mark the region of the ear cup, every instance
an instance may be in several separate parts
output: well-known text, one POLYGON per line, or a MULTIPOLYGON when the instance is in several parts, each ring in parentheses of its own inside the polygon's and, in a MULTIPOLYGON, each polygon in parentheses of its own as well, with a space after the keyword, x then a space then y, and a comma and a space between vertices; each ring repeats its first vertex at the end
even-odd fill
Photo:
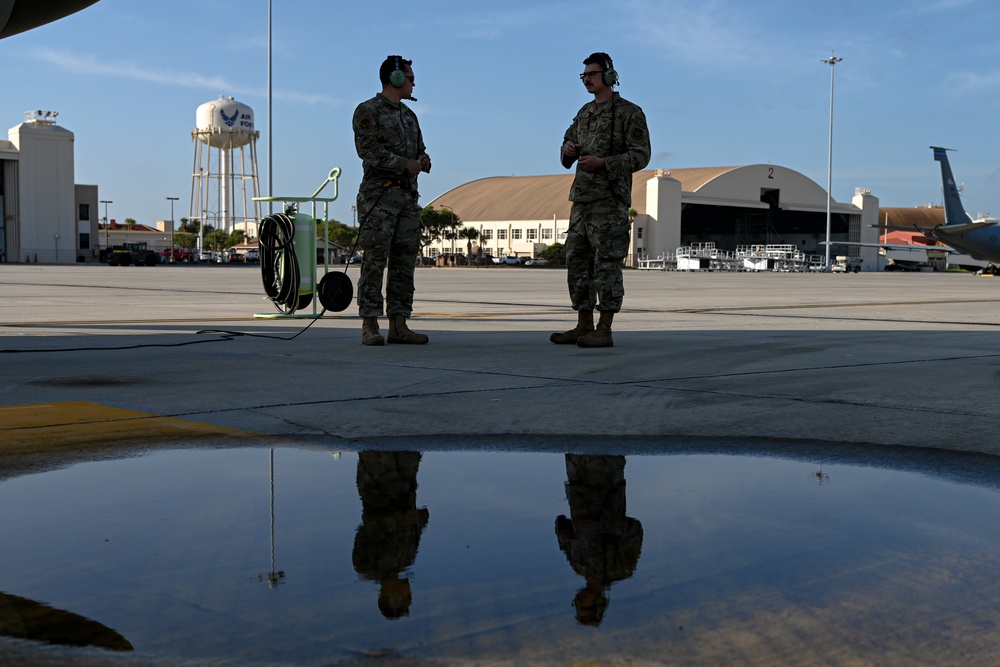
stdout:
POLYGON ((399 69, 397 69, 390 73, 389 80, 390 84, 395 88, 401 88, 405 83, 405 72, 399 69))
POLYGON ((617 71, 610 67, 604 71, 603 76, 603 81, 606 86, 615 86, 618 82, 618 76, 617 71))

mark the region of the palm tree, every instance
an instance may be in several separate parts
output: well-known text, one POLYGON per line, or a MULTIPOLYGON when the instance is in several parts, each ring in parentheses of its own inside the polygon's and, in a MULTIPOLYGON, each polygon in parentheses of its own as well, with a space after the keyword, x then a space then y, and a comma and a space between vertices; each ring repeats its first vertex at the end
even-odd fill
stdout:
POLYGON ((478 240, 480 234, 478 230, 472 227, 464 227, 459 233, 459 237, 467 240, 467 257, 471 264, 472 248, 472 242, 478 240))

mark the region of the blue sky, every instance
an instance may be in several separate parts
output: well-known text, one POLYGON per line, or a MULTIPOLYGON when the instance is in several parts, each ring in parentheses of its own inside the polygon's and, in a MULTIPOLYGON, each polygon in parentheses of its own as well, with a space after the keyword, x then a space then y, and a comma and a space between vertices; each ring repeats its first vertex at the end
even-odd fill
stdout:
MULTIPOLYGON (((836 66, 832 195, 848 202, 857 186, 870 188, 884 206, 910 206, 940 201, 940 176, 928 145, 958 149, 950 158, 968 211, 1000 213, 1000 138, 994 116, 1000 105, 1000 4, 986 0, 855 1, 776 0, 766 3, 711 0, 696 3, 646 0, 551 2, 510 0, 500 3, 433 1, 403 4, 273 0, 273 180, 275 195, 310 195, 334 166, 342 167, 340 198, 330 211, 347 224, 361 174, 350 125, 354 107, 378 91, 377 67, 386 54, 399 53, 414 60, 418 115, 435 168, 421 179, 422 204, 467 181, 492 176, 561 173, 557 152, 565 128, 588 97, 577 76, 588 53, 604 49, 612 55, 622 80, 621 94, 644 107, 653 141, 652 169, 772 163, 794 169, 826 186, 831 67, 820 62, 834 52, 845 60, 836 66)), ((190 138, 198 105, 227 94, 253 107, 261 138, 258 147, 262 190, 267 178, 267 1, 101 0, 95 5, 58 22, 0 41, 0 123, 14 128, 31 108, 59 111, 59 124, 75 133, 76 182, 97 185, 113 219, 150 223, 170 217, 169 196, 177 196, 176 218, 188 215, 194 149, 190 138)))

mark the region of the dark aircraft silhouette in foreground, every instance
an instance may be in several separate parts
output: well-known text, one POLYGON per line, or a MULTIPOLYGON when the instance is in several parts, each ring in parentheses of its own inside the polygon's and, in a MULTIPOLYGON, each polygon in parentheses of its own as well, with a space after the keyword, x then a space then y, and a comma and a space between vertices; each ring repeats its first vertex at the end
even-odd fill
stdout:
POLYGON ((0 39, 24 32, 67 16, 96 3, 99 0, 0 0, 0 39))

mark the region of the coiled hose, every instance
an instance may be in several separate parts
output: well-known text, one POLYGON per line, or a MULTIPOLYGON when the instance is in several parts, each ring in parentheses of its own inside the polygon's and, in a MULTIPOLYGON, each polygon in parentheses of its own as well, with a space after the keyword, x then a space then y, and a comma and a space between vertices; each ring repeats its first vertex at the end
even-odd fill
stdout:
MULTIPOLYGON (((288 214, 271 214, 261 220, 259 227, 259 247, 263 287, 267 296, 275 305, 278 310, 288 315, 306 304, 300 303, 299 287, 301 278, 299 265, 294 250, 294 221, 288 214)), ((307 304, 311 299, 311 295, 305 295, 307 304)))

